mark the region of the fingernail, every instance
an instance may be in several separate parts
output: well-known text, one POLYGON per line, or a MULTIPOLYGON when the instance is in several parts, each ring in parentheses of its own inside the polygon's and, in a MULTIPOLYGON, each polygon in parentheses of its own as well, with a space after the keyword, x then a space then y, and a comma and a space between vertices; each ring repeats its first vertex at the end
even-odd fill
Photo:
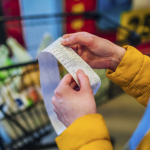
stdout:
POLYGON ((79 68, 78 72, 84 74, 84 72, 80 69, 79 68))
POLYGON ((65 43, 69 43, 69 39, 67 37, 66 39, 62 39, 62 41, 60 42, 65 43))

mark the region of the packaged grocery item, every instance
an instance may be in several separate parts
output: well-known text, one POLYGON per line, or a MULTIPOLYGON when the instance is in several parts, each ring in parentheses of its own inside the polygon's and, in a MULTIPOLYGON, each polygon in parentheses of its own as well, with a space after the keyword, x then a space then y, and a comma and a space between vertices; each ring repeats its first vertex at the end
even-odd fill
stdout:
POLYGON ((17 40, 11 37, 9 37, 6 42, 7 44, 11 49, 15 58, 17 63, 21 63, 28 62, 32 60, 32 58, 29 53, 25 50, 23 46, 17 42, 17 40))

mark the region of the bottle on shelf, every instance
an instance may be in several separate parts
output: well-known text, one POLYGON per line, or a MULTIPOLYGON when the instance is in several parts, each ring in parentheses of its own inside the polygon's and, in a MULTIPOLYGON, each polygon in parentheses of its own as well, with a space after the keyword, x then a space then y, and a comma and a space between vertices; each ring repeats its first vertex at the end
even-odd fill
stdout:
POLYGON ((53 40, 52 36, 48 33, 45 33, 43 37, 41 42, 37 51, 37 56, 35 57, 37 57, 39 53, 40 55, 40 52, 50 45, 53 41, 53 40))
POLYGON ((28 62, 32 60, 32 58, 25 48, 20 44, 17 42, 17 40, 12 37, 9 37, 6 41, 7 44, 11 49, 16 60, 16 63, 23 63, 28 62))

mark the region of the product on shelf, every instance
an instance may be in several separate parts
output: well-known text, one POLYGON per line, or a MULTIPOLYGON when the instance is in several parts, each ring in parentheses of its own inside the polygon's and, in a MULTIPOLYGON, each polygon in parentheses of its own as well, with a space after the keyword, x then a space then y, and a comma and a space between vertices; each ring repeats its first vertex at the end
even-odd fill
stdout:
POLYGON ((41 42, 37 51, 37 57, 38 55, 38 54, 48 46, 53 42, 53 40, 52 36, 48 33, 46 32, 43 37, 41 42))
POLYGON ((9 51, 7 47, 7 45, 6 47, 3 43, 1 46, 0 44, 0 67, 4 67, 9 66, 14 64, 12 60, 8 57, 9 53, 9 51))
POLYGON ((20 89, 22 89, 22 90, 28 87, 30 87, 34 85, 40 86, 39 77, 40 79, 39 65, 37 64, 32 64, 23 68, 21 74, 22 74, 21 79, 20 89))
POLYGON ((14 100, 16 104, 16 105, 19 107, 17 108, 22 110, 32 105, 33 103, 31 100, 26 97, 24 93, 14 93, 14 100))
POLYGON ((18 110, 18 108, 15 102, 14 101, 13 97, 13 93, 10 88, 9 86, 5 86, 1 87, 0 93, 1 91, 0 95, 1 93, 1 97, 4 102, 4 103, 8 108, 8 109, 7 113, 10 114, 13 112, 17 112, 18 110))
POLYGON ((15 58, 17 63, 22 63, 31 61, 32 59, 29 53, 25 50, 23 46, 17 42, 17 40, 11 37, 9 37, 6 42, 7 44, 11 49, 15 58))
MULTIPOLYGON (((14 62, 8 57, 9 53, 8 48, 3 44, 1 45, 0 46, 0 68, 10 66, 14 64, 14 62)), ((3 80, 7 78, 8 74, 8 72, 4 71, 0 71, 0 79, 3 80)))
MULTIPOLYGON (((141 36, 140 37, 141 42, 149 42, 150 40, 150 9, 148 8, 146 9, 134 10, 122 13, 121 18, 121 25, 133 31, 135 31, 135 34, 131 36, 135 36, 136 39, 136 33, 141 36)), ((123 31, 125 30, 120 29, 118 30, 117 39, 121 41, 122 40, 124 40, 128 38, 129 34, 130 33, 123 31)), ((139 44, 139 41, 137 40, 138 43, 136 44, 139 44)))
POLYGON ((141 0, 143 1, 139 0, 132 0, 132 8, 133 10, 140 9, 149 8, 150 6, 150 0, 141 0))

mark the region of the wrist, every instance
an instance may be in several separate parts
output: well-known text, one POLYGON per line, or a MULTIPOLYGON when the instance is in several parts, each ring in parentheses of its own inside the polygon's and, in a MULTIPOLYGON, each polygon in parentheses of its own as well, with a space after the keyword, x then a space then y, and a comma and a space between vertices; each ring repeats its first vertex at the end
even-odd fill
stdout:
POLYGON ((115 45, 118 47, 115 48, 115 52, 114 56, 113 56, 111 61, 110 68, 109 69, 113 71, 115 71, 118 66, 120 63, 126 52, 126 50, 122 47, 115 45))

